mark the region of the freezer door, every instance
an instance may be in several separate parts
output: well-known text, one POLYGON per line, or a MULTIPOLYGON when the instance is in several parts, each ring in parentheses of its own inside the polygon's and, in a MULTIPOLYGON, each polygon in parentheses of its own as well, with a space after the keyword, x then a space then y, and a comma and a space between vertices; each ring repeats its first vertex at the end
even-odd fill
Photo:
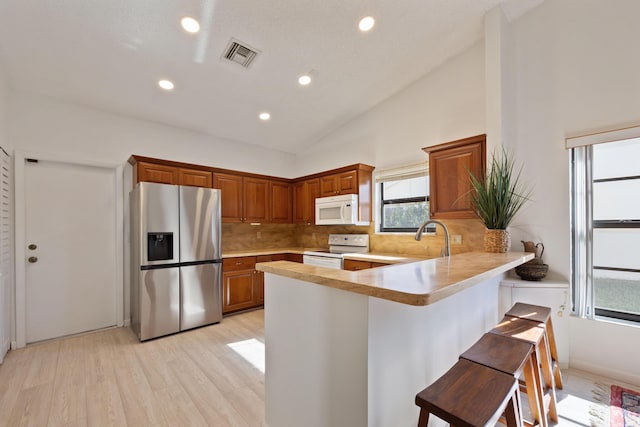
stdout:
POLYGON ((189 329, 221 321, 222 315, 221 280, 222 268, 220 263, 210 263, 197 265, 180 267, 181 293, 182 308, 181 313, 181 330, 189 329))
POLYGON ((153 265, 177 263, 179 259, 179 211, 178 207, 179 193, 179 186, 153 183, 141 182, 133 192, 132 203, 139 205, 131 210, 139 213, 139 226, 134 227, 138 234, 134 240, 140 248, 140 265, 153 265))
POLYGON ((180 296, 179 267, 172 267, 140 271, 140 332, 139 337, 141 341, 173 333, 180 331, 180 296))
POLYGON ((220 190, 196 187, 180 186, 180 262, 189 262, 211 260, 217 260, 221 258, 220 239, 221 234, 220 213, 220 190))

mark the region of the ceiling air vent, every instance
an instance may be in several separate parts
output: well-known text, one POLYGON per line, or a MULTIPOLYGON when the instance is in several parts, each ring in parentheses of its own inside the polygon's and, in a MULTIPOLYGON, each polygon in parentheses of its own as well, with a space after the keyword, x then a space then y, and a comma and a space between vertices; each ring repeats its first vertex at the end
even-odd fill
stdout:
POLYGON ((250 47, 244 43, 238 41, 232 38, 226 49, 224 54, 224 58, 228 60, 239 64, 246 68, 248 68, 259 52, 259 51, 250 47))

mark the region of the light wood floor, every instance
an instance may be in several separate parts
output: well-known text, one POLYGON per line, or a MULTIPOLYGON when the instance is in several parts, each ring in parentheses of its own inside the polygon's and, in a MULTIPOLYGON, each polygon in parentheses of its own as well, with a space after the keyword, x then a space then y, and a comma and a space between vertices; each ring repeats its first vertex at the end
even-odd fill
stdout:
MULTIPOLYGON (((259 310, 225 318, 222 323, 147 342, 141 344, 128 328, 118 328, 31 346, 9 353, 0 367, 0 426, 168 426, 264 426, 264 374, 232 349, 229 344, 254 339, 264 343, 264 328, 263 311, 259 310)), ((558 394, 559 427, 608 426, 608 396, 600 396, 600 402, 595 399, 594 390, 607 391, 612 381, 572 369, 563 372, 565 387, 558 394)), ((634 386, 617 382, 623 387, 639 389, 634 386)))
POLYGON ((218 324, 146 342, 141 344, 129 328, 117 328, 30 346, 9 353, 0 367, 0 426, 193 426, 261 426, 264 422, 264 374, 231 349, 228 344, 254 338, 264 343, 263 310, 225 318, 218 324))

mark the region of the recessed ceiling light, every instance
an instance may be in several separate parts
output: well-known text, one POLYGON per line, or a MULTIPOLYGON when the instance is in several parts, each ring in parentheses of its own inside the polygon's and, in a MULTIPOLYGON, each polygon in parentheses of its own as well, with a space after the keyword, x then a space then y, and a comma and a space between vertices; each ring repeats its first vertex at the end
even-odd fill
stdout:
POLYGON ((200 25, 198 21, 196 19, 192 17, 187 16, 182 18, 180 22, 182 27, 186 32, 193 33, 197 33, 200 29, 200 25))
POLYGON ((310 84, 312 79, 311 80, 311 76, 307 74, 303 75, 301 75, 298 79, 298 83, 301 85, 305 86, 310 84))
POLYGON ((375 24, 375 20, 372 16, 369 16, 362 18, 359 23, 358 26, 361 31, 366 32, 372 29, 375 24))
POLYGON ((264 121, 265 121, 269 120, 271 116, 270 113, 266 112, 263 112, 259 114, 259 118, 264 121))
POLYGON ((169 91, 173 89, 174 89, 174 84, 172 81, 164 79, 158 81, 158 86, 163 89, 169 91))

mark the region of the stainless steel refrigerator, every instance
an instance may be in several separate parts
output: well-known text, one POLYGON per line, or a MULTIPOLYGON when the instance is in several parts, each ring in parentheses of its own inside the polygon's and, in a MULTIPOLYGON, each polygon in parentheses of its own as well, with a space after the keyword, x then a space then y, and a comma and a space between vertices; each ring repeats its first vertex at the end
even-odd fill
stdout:
POLYGON ((222 271, 220 241, 221 232, 220 217, 220 191, 214 189, 141 182, 130 194, 132 275, 131 284, 131 326, 141 341, 221 321, 222 313, 221 280, 222 271))

